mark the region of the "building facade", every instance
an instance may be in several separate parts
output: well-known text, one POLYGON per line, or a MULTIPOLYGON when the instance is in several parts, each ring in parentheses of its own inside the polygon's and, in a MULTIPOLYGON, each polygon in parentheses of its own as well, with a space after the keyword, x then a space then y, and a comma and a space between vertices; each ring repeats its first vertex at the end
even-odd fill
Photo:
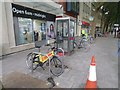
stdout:
POLYGON ((80 2, 80 16, 79 17, 81 22, 81 26, 79 27, 80 31, 79 29, 80 33, 83 28, 87 30, 87 33, 89 33, 93 35, 94 36, 96 28, 96 27, 100 27, 101 20, 101 16, 99 12, 96 13, 95 7, 94 4, 95 1, 93 0, 94 1, 80 2))
MULTIPOLYGON (((49 0, 49 2, 44 1, 42 2, 15 2, 17 0, 14 0, 14 2, 4 2, 2 4, 2 41, 1 46, 2 51, 0 55, 1 56, 3 55, 12 53, 27 49, 32 48, 34 47, 34 43, 35 41, 39 41, 47 39, 49 39, 49 35, 50 36, 53 38, 54 38, 56 33, 55 28, 55 19, 61 17, 68 17, 72 18, 75 22, 74 27, 75 27, 74 36, 81 36, 81 30, 84 28, 88 29, 88 32, 92 32, 94 30, 90 28, 93 26, 93 22, 90 21, 90 17, 93 16, 94 16, 94 6, 93 8, 91 2, 80 2, 72 0, 68 2, 67 0, 56 0, 58 1, 49 0)), ((100 15, 97 15, 97 17, 99 17, 96 21, 96 26, 100 26, 100 15)))
POLYGON ((2 41, 1 45, 2 47, 2 51, 0 55, 4 55, 16 52, 27 49, 32 48, 34 47, 34 43, 35 41, 39 41, 47 39, 48 39, 50 35, 53 39, 55 36, 55 32, 54 28, 55 20, 57 14, 62 13, 61 9, 60 11, 60 6, 52 1, 50 2, 52 3, 44 2, 8 2, 2 2, 2 41), (53 7, 51 6, 52 4, 53 6, 53 7))

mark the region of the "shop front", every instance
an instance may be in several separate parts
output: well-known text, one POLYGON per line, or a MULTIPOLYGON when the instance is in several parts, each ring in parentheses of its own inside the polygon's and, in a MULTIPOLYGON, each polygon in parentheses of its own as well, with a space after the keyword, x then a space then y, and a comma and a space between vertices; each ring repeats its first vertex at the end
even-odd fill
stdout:
POLYGON ((84 21, 82 21, 82 26, 80 27, 82 28, 81 31, 82 29, 81 33, 85 32, 83 33, 88 34, 90 33, 90 24, 88 22, 84 21))
POLYGON ((25 2, 17 2, 17 0, 13 0, 15 1, 7 2, 8 3, 3 2, 2 5, 2 41, 1 45, 2 47, 2 51, 0 55, 0 56, 3 55, 9 54, 24 50, 32 48, 34 48, 35 45, 34 44, 35 41, 40 41, 49 39, 49 37, 54 38, 55 36, 55 30, 54 28, 56 15, 59 14, 63 12, 64 11, 60 9, 60 5, 56 3, 51 0, 50 0, 51 2, 50 3, 44 2, 25 2))
POLYGON ((14 4, 12 4, 13 19, 14 23, 15 39, 16 46, 24 44, 33 43, 31 42, 45 40, 49 38, 50 35, 52 39, 53 37, 54 39, 55 34, 54 29, 54 24, 56 16, 52 14, 47 13, 40 11, 36 10, 26 7, 14 4))

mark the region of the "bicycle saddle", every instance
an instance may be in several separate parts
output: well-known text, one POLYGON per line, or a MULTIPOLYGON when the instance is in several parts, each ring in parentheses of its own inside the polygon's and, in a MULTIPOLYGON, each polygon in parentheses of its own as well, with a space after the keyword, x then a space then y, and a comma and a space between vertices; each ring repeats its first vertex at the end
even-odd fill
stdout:
POLYGON ((86 39, 86 37, 81 38, 84 39, 86 39))
POLYGON ((57 48, 55 47, 50 48, 53 50, 54 50, 57 48))
POLYGON ((35 46, 35 48, 41 48, 41 46, 35 46))

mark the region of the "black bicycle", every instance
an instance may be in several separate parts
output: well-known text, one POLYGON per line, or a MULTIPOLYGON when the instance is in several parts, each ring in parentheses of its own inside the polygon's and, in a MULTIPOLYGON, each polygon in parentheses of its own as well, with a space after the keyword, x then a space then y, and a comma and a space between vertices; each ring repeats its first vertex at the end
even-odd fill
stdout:
POLYGON ((84 36, 81 38, 80 37, 78 44, 74 39, 74 48, 76 48, 77 46, 77 48, 82 50, 82 51, 86 52, 90 50, 90 45, 87 38, 84 36))

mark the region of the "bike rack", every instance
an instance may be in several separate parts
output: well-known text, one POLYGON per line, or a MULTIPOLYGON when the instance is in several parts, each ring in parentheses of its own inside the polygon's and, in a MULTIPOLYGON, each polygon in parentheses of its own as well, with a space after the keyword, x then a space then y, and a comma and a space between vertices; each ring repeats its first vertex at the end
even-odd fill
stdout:
POLYGON ((50 68, 51 68, 50 61, 50 57, 46 54, 41 54, 47 56, 49 60, 48 59, 49 63, 49 76, 47 80, 50 84, 51 82, 52 87, 49 88, 52 88, 56 85, 54 80, 51 75, 50 68))
MULTIPOLYGON (((56 85, 54 79, 52 78, 52 76, 51 76, 51 72, 50 72, 51 65, 50 65, 50 57, 47 54, 38 53, 38 54, 41 54, 41 55, 47 56, 47 57, 49 60, 48 61, 49 61, 49 77, 47 79, 48 82, 50 82, 52 86, 52 88, 56 85)), ((38 41, 38 42, 35 42, 35 47, 38 48, 45 46, 45 44, 50 44, 50 42, 49 41, 47 42, 47 41, 42 41, 42 42, 40 42, 38 41), (41 46, 39 47, 39 46, 41 46)), ((64 50, 62 48, 58 48, 58 50, 61 50, 62 51, 62 54, 61 53, 57 55, 59 59, 59 57, 63 57, 64 56, 64 50)), ((32 63, 32 73, 33 73, 33 63, 32 63)), ((40 49, 39 50, 40 51, 40 49)), ((37 53, 37 52, 36 53, 37 53)))
MULTIPOLYGON (((56 85, 54 79, 51 77, 51 73, 49 72, 50 73, 50 77, 46 80, 52 84, 52 87, 51 88, 53 88, 56 85)), ((64 50, 62 48, 57 48, 62 51, 63 53, 62 55, 60 54, 60 55, 57 55, 58 57, 64 56, 64 50)), ((50 70, 50 67, 49 70, 50 70)), ((49 61, 50 61, 50 60, 49 61)), ((49 62, 50 63, 50 62, 49 62)))

